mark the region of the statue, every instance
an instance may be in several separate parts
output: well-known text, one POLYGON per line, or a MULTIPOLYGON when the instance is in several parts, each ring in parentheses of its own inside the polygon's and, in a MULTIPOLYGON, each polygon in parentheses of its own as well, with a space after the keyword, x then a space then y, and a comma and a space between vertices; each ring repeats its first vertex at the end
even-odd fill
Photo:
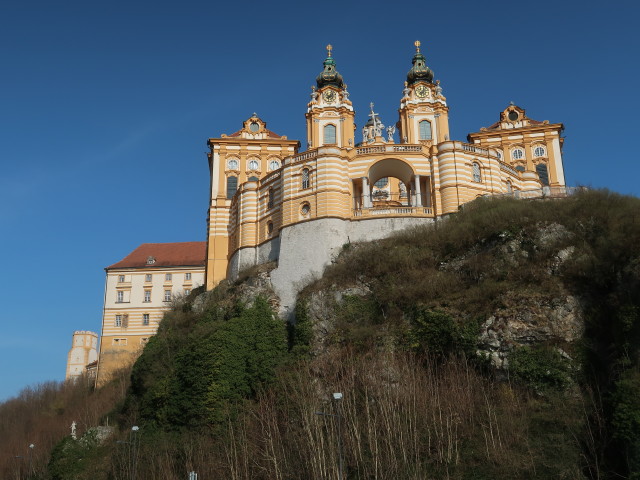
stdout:
POLYGON ((73 440, 77 440, 76 431, 76 425, 77 425, 75 421, 73 421, 71 425, 71 437, 73 440))
POLYGON ((395 126, 390 126, 385 130, 387 131, 388 139, 389 142, 393 142, 394 141, 393 136, 395 132, 396 128, 395 126))
POLYGON ((316 88, 317 87, 313 86, 311 88, 312 91, 311 96, 311 101, 316 101, 318 97, 319 94, 317 93, 316 88))
POLYGON ((440 81, 438 80, 437 79, 435 83, 436 85, 436 97, 438 97, 442 96, 442 88, 440 85, 440 81))
POLYGON ((404 83, 403 96, 405 97, 409 97, 410 91, 411 91, 408 87, 408 83, 406 80, 404 83))
POLYGON ((367 128, 365 127, 364 126, 362 131, 363 139, 363 143, 366 143, 368 140, 368 133, 369 133, 367 128))
POLYGON ((345 82, 342 93, 343 101, 349 100, 349 93, 347 90, 347 85, 345 82))

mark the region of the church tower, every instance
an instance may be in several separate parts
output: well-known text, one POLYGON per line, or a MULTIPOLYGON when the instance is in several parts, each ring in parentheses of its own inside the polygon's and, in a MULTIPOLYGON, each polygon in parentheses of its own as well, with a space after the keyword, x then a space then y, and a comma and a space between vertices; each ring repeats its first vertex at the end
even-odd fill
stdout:
POLYGON ((434 75, 432 70, 426 65, 426 59, 420 51, 420 41, 415 41, 416 52, 412 60, 412 66, 407 75, 399 112, 399 118, 398 127, 402 143, 416 144, 421 143, 433 145, 449 140, 448 107, 440 86, 439 81, 433 82, 434 75))
POLYGON ((336 146, 340 148, 350 148, 354 146, 354 112, 347 88, 340 73, 336 69, 336 63, 332 56, 332 45, 327 45, 328 56, 323 63, 324 69, 316 78, 317 87, 312 87, 311 100, 308 105, 306 116, 308 148, 316 148, 327 145, 336 146))

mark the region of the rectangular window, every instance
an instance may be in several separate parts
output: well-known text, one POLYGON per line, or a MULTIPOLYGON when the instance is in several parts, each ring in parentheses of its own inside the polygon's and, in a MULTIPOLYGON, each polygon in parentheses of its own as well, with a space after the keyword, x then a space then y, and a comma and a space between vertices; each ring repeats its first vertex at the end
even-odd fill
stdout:
POLYGON ((167 302, 171 301, 171 290, 165 290, 164 293, 164 301, 167 302))
POLYGON ((191 289, 186 289, 185 288, 184 293, 185 296, 190 294, 191 293, 191 289))
POLYGON ((125 281, 125 276, 123 275, 119 275, 118 278, 118 283, 124 283, 125 281))
POLYGON ((165 281, 170 282, 172 279, 172 275, 171 273, 167 273, 166 275, 165 273, 165 281))
POLYGON ((112 344, 115 346, 126 346, 127 344, 127 339, 125 338, 115 338, 112 340, 112 344))
POLYGON ((115 318, 115 326, 117 327, 121 327, 122 325, 122 315, 116 315, 115 318))
POLYGON ((140 344, 142 345, 146 345, 148 343, 149 339, 148 337, 144 337, 140 338, 140 344))
POLYGON ((190 281, 191 279, 191 273, 187 272, 189 273, 185 273, 185 281, 190 281))
POLYGON ((145 290, 144 293, 144 302, 147 303, 151 302, 151 291, 149 290, 145 290))
POLYGON ((152 274, 145 274, 145 282, 151 282, 152 280, 152 274))
POLYGON ((150 315, 146 313, 144 315, 143 313, 142 324, 145 325, 149 325, 150 317, 150 315))
POLYGON ((118 303, 122 303, 124 300, 124 292, 122 291, 118 291, 117 294, 117 298, 116 302, 118 303))

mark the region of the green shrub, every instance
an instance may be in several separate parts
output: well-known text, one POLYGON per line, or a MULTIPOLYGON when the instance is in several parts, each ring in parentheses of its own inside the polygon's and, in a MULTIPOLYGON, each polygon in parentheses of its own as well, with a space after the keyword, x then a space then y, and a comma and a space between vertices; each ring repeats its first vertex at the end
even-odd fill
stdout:
POLYGON ((410 312, 409 316, 411 328, 409 333, 412 347, 419 351, 438 356, 446 356, 452 354, 464 354, 470 356, 474 355, 479 330, 477 322, 470 322, 460 325, 456 323, 450 315, 439 311, 421 307, 417 307, 410 312))
POLYGON ((529 386, 539 392, 565 389, 571 382, 570 363, 554 349, 547 347, 522 347, 514 350, 508 357, 509 363, 509 376, 515 380, 529 386))

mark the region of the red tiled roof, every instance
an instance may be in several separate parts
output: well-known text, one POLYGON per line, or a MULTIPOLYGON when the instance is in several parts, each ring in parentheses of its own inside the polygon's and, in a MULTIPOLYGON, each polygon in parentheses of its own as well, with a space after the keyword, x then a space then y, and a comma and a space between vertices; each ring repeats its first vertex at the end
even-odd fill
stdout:
MULTIPOLYGON (((281 136, 270 130, 266 129, 265 129, 269 138, 281 139, 281 136)), ((227 136, 228 137, 236 137, 240 136, 243 131, 244 130, 240 130, 236 132, 227 136)))
POLYGON ((179 266, 204 266, 206 254, 206 242, 183 242, 179 243, 146 243, 141 245, 119 262, 109 266, 105 269, 125 268, 148 267, 179 266), (155 261, 153 264, 147 264, 148 257, 154 257, 155 261))

